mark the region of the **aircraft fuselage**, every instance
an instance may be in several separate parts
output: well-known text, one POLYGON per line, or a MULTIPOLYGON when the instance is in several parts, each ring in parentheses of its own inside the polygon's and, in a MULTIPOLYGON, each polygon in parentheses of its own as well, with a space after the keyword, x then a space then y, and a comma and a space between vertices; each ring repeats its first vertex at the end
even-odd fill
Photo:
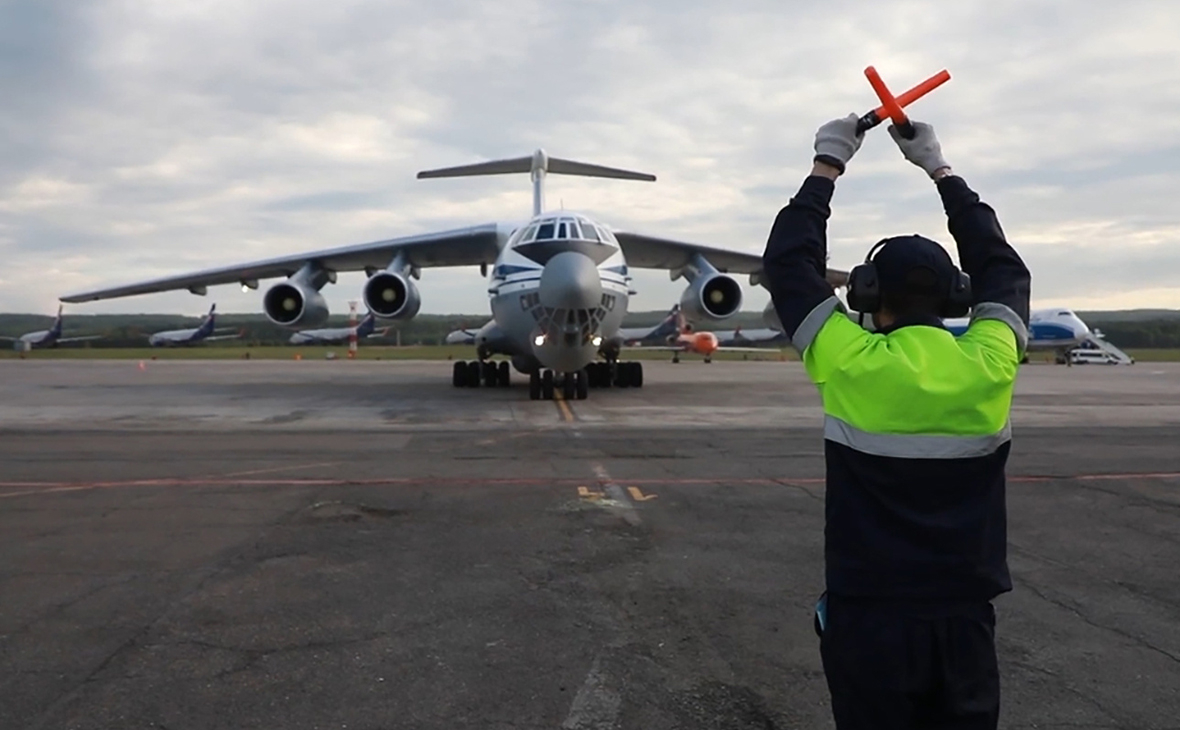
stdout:
POLYGON ((596 359, 599 352, 616 353, 618 348, 618 331, 627 311, 631 281, 622 249, 609 229, 586 215, 564 212, 540 214, 512 232, 490 272, 488 289, 493 320, 474 337, 481 356, 499 353, 511 356, 517 370, 528 373, 544 367, 558 373, 575 373, 596 359))

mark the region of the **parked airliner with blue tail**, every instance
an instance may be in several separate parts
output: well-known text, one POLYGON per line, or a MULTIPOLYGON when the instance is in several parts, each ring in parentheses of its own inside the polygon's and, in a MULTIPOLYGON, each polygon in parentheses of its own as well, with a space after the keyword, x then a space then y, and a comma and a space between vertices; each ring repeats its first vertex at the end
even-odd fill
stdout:
MULTIPOLYGON (((761 284, 763 256, 616 230, 590 216, 566 211, 544 211, 544 182, 548 173, 653 182, 655 175, 550 157, 541 149, 529 156, 419 172, 419 179, 527 173, 533 182, 533 216, 523 224, 495 223, 332 248, 69 295, 61 301, 80 302, 183 289, 203 296, 210 285, 231 284, 257 289, 260 279, 288 277, 270 288, 262 298, 262 309, 272 322, 292 328, 314 326, 326 320, 329 310, 320 289, 337 280, 337 272, 364 270, 368 276, 361 295, 367 309, 382 319, 410 319, 418 313, 422 299, 414 282, 430 267, 478 266, 486 277, 492 319, 474 335, 477 361, 454 363, 452 383, 459 387, 509 385, 509 362, 490 363, 493 355, 506 355, 516 370, 529 376, 529 398, 552 398, 558 383, 567 398, 586 398, 588 387, 641 387, 643 380, 642 363, 618 361, 623 341, 619 331, 632 291, 632 268, 661 269, 688 283, 680 299, 681 312, 693 320, 724 320, 741 309, 742 287, 731 274, 749 274, 751 286, 761 284)), ((847 272, 826 269, 827 279, 835 286, 846 285, 847 272)))
POLYGON ((0 340, 11 341, 14 349, 19 352, 26 352, 35 348, 44 348, 55 347, 61 344, 65 344, 100 339, 103 335, 90 335, 84 336, 62 337, 63 317, 62 307, 60 305, 57 314, 49 330, 43 330, 26 333, 16 338, 0 337, 0 340))
POLYGON ((376 329, 376 316, 370 312, 356 326, 305 330, 294 333, 289 339, 289 344, 295 345, 310 344, 333 344, 347 342, 354 336, 359 339, 384 337, 388 332, 389 327, 385 327, 380 330, 376 329))
POLYGON ((683 321, 679 304, 672 307, 666 315, 664 319, 654 326, 650 327, 619 328, 619 336, 625 345, 646 345, 666 344, 669 340, 673 339, 681 332, 683 321))
POLYGON ((207 342, 240 338, 243 333, 239 332, 234 334, 216 335, 216 323, 215 304, 213 304, 205 318, 199 326, 194 328, 158 332, 149 336, 149 345, 154 346, 170 346, 194 344, 202 342, 207 342))

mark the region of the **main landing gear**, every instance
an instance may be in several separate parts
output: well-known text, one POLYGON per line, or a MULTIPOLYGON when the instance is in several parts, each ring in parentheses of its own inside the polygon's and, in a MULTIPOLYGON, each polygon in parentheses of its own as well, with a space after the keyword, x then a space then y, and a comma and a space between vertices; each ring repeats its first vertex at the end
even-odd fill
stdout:
POLYGON ((489 361, 455 361, 453 371, 453 386, 458 387, 480 387, 481 383, 484 387, 506 387, 510 385, 510 374, 508 361, 493 362, 489 361))
POLYGON ((564 400, 583 400, 587 398, 590 385, 590 377, 587 369, 556 376, 552 370, 545 369, 530 373, 529 395, 531 400, 552 400, 559 387, 564 400))
POLYGON ((638 362, 596 362, 577 372, 555 375, 552 370, 540 370, 530 374, 529 393, 532 400, 552 400, 559 387, 565 400, 582 400, 587 398, 589 388, 628 387, 643 387, 643 373, 642 364, 638 362))

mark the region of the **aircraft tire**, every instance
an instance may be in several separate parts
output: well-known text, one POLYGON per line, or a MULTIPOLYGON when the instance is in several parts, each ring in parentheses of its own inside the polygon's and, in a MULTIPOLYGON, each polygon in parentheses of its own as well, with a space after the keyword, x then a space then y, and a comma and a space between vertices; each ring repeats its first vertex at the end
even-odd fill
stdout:
POLYGON ((591 375, 589 385, 594 388, 609 388, 611 384, 610 369, 609 363, 597 363, 592 363, 593 370, 590 371, 591 375))
POLYGON ((620 362, 616 364, 613 382, 613 386, 623 388, 630 387, 631 374, 630 363, 624 362, 620 362))
POLYGON ((478 361, 471 361, 467 363, 467 383, 469 387, 477 388, 480 386, 481 374, 481 363, 478 361))
POLYGON ((553 372, 550 370, 545 370, 542 374, 541 378, 542 398, 545 400, 554 400, 554 383, 553 372))
POLYGON ((501 387, 508 387, 510 384, 510 369, 508 361, 501 361, 498 365, 498 385, 501 387))
POLYGON ((569 372, 563 373, 562 382, 562 395, 565 400, 574 400, 576 387, 575 378, 575 373, 569 372))
POLYGON ((531 400, 540 400, 542 393, 542 382, 540 373, 537 371, 533 371, 529 377, 529 396, 531 400))
POLYGON ((455 361, 453 368, 453 387, 465 387, 467 374, 466 365, 466 361, 455 361))
POLYGON ((498 386, 498 369, 494 362, 480 362, 480 367, 483 378, 483 385, 490 388, 498 386))
POLYGON ((577 400, 584 400, 588 397, 588 393, 590 376, 587 369, 583 369, 575 373, 575 396, 577 400))
POLYGON ((633 371, 631 379, 631 383, 632 387, 639 388, 643 387, 643 366, 642 362, 635 362, 630 364, 633 366, 633 371))

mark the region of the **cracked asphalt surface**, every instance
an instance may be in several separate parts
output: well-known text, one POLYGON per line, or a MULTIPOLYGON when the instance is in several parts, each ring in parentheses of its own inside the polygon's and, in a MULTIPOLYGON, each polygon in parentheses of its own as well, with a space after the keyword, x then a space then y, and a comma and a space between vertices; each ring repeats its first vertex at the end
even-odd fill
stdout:
MULTIPOLYGON (((163 367, 135 389, 117 379, 137 375, 76 362, 40 371, 9 364, 0 374, 0 400, 21 407, 45 395, 47 411, 7 411, 0 444, 0 728, 823 728, 832 726, 810 610, 822 586, 823 447, 811 413, 816 401, 794 363, 649 365, 643 393, 591 393, 592 401, 571 403, 568 419, 554 404, 522 402, 523 391, 451 391, 445 363, 386 365, 385 370, 348 370, 357 363, 264 364, 248 371, 204 362, 163 367), (742 425, 729 408, 782 407, 780 426, 742 425), (203 403, 202 416, 166 411, 179 400, 203 403), (115 393, 119 414, 106 422, 100 414, 115 393), (340 407, 358 419, 351 428, 336 427, 340 407), (277 412, 299 412, 301 418, 270 420, 277 412)), ((1180 705, 1180 367, 1139 365, 1124 369, 1031 367, 1021 378, 1009 488, 1010 560, 1016 590, 997 600, 1004 728, 1179 728, 1180 705)))

